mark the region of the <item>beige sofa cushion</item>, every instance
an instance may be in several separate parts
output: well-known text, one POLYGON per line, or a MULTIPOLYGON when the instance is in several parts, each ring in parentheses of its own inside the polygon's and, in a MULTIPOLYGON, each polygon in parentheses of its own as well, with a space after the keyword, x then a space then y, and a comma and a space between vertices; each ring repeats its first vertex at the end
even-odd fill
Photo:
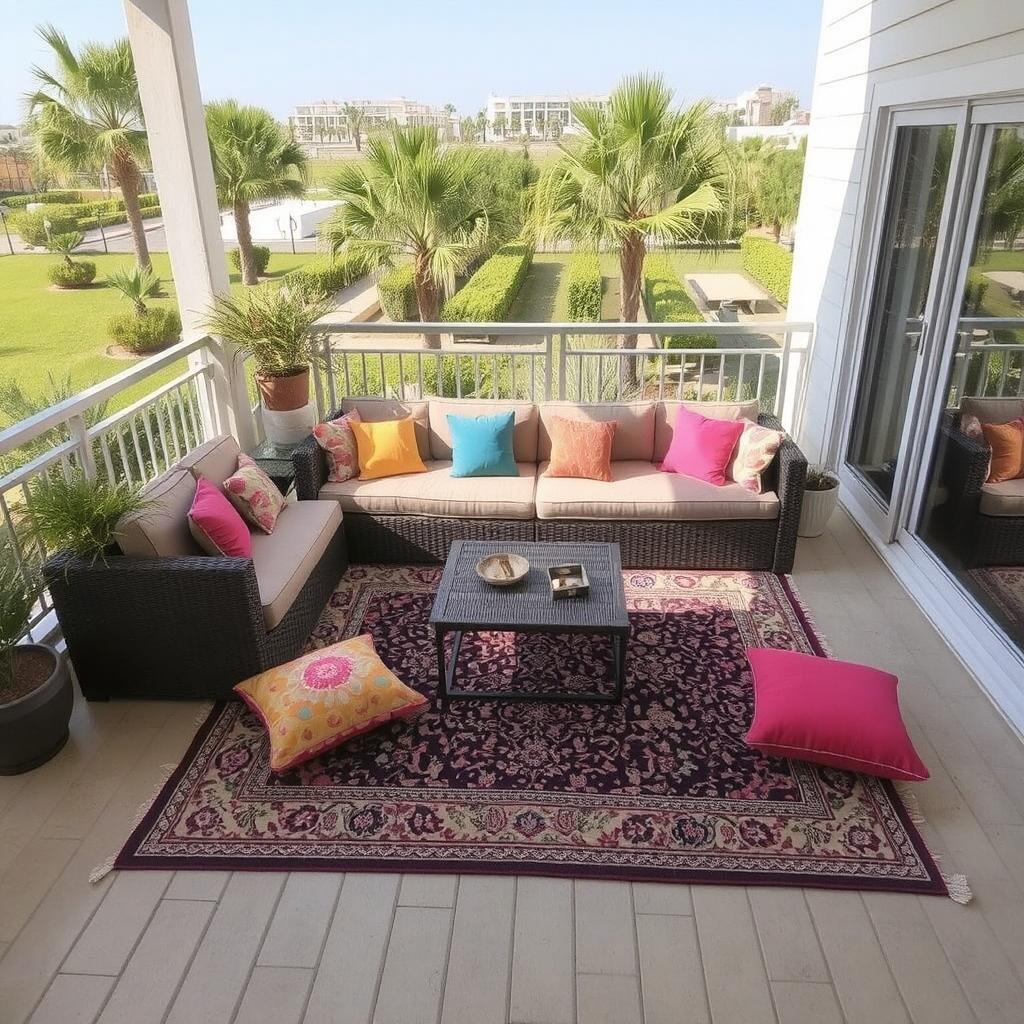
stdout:
POLYGON ((1005 517, 1024 517, 1024 479, 1014 479, 998 483, 984 483, 981 488, 979 511, 985 515, 1005 517))
POLYGON ((143 487, 142 494, 153 505, 140 512, 123 517, 116 530, 118 544, 125 556, 149 558, 199 555, 203 553, 190 533, 187 514, 195 495, 196 479, 189 470, 175 468, 143 487))
POLYGON ((254 531, 252 538, 252 559, 257 580, 266 628, 270 631, 279 624, 289 610, 325 551, 342 521, 341 509, 335 501, 303 501, 290 503, 283 509, 271 534, 254 531))
POLYGON ((990 424, 1004 424, 1024 415, 1024 397, 1000 398, 966 397, 962 401, 960 407, 961 416, 974 415, 983 423, 990 424))
POLYGON ((717 419, 733 421, 743 419, 757 422, 760 411, 759 401, 755 400, 743 402, 707 402, 663 401, 658 403, 655 416, 654 461, 660 464, 667 454, 671 442, 678 409, 682 407, 711 419, 717 419))
POLYGON ((766 520, 779 518, 779 501, 774 491, 754 495, 738 484, 732 483, 720 487, 684 475, 660 472, 651 462, 627 460, 612 463, 613 480, 608 482, 571 478, 550 478, 542 475, 547 464, 540 466, 536 493, 537 516, 542 519, 645 520, 766 520))
POLYGON ((470 399, 432 399, 429 403, 429 429, 431 457, 436 460, 452 460, 451 432, 447 418, 448 414, 467 417, 491 416, 510 411, 515 413, 515 424, 513 436, 513 451, 516 462, 537 463, 538 414, 536 406, 531 402, 489 402, 470 399))
POLYGON ((411 416, 414 421, 417 445, 421 459, 425 462, 431 458, 428 428, 429 424, 428 401, 402 401, 387 399, 344 399, 341 405, 342 413, 348 413, 354 409, 358 411, 363 421, 370 422, 399 419, 411 416))
POLYGON ((346 513, 405 514, 474 519, 530 519, 534 517, 535 463, 518 464, 520 477, 451 477, 451 463, 447 461, 427 461, 427 472, 362 481, 354 479, 340 483, 326 483, 319 492, 320 499, 333 498, 346 513))
POLYGON ((238 468, 238 457, 240 450, 238 443, 232 435, 220 435, 201 445, 183 457, 176 466, 180 469, 189 469, 196 475, 202 475, 220 487, 238 468))
POLYGON ((612 420, 617 421, 611 456, 612 460, 650 460, 653 454, 655 402, 641 402, 614 404, 583 404, 571 402, 544 402, 539 407, 540 420, 538 439, 538 461, 549 461, 551 452, 551 440, 548 428, 554 416, 604 422, 612 420))

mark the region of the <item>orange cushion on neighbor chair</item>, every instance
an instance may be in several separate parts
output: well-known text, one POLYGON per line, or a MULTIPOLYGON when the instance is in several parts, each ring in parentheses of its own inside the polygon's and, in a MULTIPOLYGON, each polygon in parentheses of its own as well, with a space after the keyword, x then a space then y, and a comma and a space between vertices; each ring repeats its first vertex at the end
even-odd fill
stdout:
POLYGON ((996 483, 1024 477, 1024 418, 1019 418, 1007 423, 1001 424, 981 423, 981 428, 986 442, 991 450, 991 460, 987 483, 996 483))
POLYGON ((404 474, 426 472, 426 468, 420 456, 415 435, 415 425, 412 417, 372 422, 351 420, 349 424, 356 441, 360 471, 359 480, 368 480, 404 474))

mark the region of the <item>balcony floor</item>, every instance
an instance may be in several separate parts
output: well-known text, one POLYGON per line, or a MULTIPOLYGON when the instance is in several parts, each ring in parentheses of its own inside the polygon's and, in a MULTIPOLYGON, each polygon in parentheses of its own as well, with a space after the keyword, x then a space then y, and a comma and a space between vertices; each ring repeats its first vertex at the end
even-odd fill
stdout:
POLYGON ((375 1024, 571 1024, 808 1022, 1018 1022, 1024 1000, 1024 749, 847 518, 837 514, 830 534, 801 544, 794 578, 837 656, 872 661, 900 673, 902 706, 933 779, 917 787, 931 845, 948 869, 967 873, 976 898, 967 908, 942 898, 762 888, 645 885, 527 878, 191 872, 127 872, 90 886, 87 874, 122 841, 135 810, 151 794, 162 764, 178 760, 195 729, 196 705, 132 702, 76 706, 72 742, 54 762, 27 776, 0 779, 0 1019, 4 1023, 229 1024, 321 1022, 375 1024))

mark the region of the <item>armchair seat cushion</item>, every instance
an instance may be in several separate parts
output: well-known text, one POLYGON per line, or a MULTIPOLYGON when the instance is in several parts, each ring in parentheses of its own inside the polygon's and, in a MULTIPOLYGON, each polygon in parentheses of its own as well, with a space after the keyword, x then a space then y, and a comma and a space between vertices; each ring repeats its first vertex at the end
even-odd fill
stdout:
POLYGON ((519 475, 515 477, 452 477, 450 461, 426 461, 426 472, 368 480, 354 479, 339 483, 327 482, 319 491, 320 499, 333 499, 345 513, 392 515, 430 515, 450 518, 524 520, 533 519, 536 466, 531 463, 516 463, 519 475))
POLYGON ((982 483, 979 508, 980 514, 992 516, 1024 518, 1024 477, 996 483, 982 483))
POLYGON ((646 461, 621 460, 611 462, 612 478, 609 482, 575 478, 555 478, 542 475, 546 465, 541 465, 536 494, 537 515, 540 519, 639 520, 687 521, 694 520, 771 520, 779 518, 779 497, 773 492, 754 494, 735 482, 717 486, 685 475, 661 472, 656 464, 646 461))
POLYGON ((304 501, 287 503, 279 516, 273 533, 267 535, 257 531, 252 534, 252 556, 266 628, 270 631, 280 623, 298 596, 329 545, 342 521, 341 507, 335 501, 304 501))

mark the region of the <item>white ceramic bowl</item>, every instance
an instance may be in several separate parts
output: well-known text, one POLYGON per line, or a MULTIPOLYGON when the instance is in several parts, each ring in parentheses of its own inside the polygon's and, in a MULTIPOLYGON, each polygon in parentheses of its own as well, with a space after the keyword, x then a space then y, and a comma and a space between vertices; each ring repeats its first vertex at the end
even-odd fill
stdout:
POLYGON ((487 583, 496 586, 510 586, 520 581, 528 574, 530 567, 528 559, 516 554, 500 552, 483 557, 476 565, 476 571, 479 577, 487 583))

